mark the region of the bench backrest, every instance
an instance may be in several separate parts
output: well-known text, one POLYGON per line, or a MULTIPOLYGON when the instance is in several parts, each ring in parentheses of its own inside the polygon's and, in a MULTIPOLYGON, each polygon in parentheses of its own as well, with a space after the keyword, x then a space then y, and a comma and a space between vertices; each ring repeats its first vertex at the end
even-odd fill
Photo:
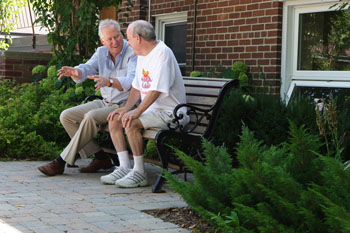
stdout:
POLYGON ((196 113, 190 112, 191 123, 185 128, 190 128, 194 126, 195 123, 199 125, 191 132, 201 134, 207 138, 211 136, 213 128, 219 112, 220 106, 227 91, 233 87, 238 87, 239 83, 238 80, 226 79, 219 78, 197 77, 183 77, 184 82, 186 90, 187 103, 195 106, 199 108, 206 109, 211 108, 214 110, 209 113, 209 120, 207 116, 203 118, 200 122, 196 120, 204 114, 196 116, 199 112, 196 113))

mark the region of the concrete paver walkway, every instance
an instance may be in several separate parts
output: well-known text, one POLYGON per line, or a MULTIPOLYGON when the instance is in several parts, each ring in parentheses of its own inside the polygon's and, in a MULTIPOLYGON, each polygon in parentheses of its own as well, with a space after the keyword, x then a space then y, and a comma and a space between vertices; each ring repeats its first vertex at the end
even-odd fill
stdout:
MULTIPOLYGON (((133 189, 122 189, 112 185, 103 185, 100 181, 99 177, 112 171, 107 171, 91 174, 82 174, 78 172, 78 168, 66 168, 64 175, 49 177, 42 175, 36 168, 46 162, 14 161, 16 162, 0 162, 0 233, 23 232, 34 232, 53 233, 60 232, 79 233, 132 232, 173 233, 177 232, 184 233, 191 232, 172 224, 144 213, 141 211, 160 208, 181 207, 187 206, 179 195, 165 187, 166 193, 158 194, 151 193, 151 186, 133 189)), ((160 169, 150 164, 146 164, 146 169, 148 173, 150 182, 152 185, 160 169)), ((90 160, 77 160, 77 165, 84 166, 88 164, 90 160)))

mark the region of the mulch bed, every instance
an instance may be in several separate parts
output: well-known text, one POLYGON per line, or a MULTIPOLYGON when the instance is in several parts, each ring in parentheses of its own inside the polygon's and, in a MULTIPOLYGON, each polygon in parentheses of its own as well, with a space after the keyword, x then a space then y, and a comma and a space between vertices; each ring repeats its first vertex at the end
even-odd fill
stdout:
POLYGON ((215 231, 210 225, 195 212, 186 206, 185 208, 171 208, 163 209, 149 210, 144 212, 148 214, 161 219, 166 222, 170 222, 175 224, 181 227, 189 230, 193 232, 197 232, 214 233, 215 231))

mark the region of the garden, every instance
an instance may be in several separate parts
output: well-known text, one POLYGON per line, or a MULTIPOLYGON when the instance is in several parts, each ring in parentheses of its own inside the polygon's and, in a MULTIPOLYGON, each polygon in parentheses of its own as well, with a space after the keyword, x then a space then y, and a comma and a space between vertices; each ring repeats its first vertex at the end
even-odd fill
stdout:
MULTIPOLYGON (((265 88, 255 86, 251 83, 248 66, 242 62, 234 62, 232 69, 223 70, 217 67, 205 72, 191 72, 192 76, 210 76, 239 79, 242 87, 232 91, 226 98, 220 113, 218 124, 212 141, 203 140, 202 147, 205 159, 203 163, 195 160, 174 147, 178 157, 193 174, 193 182, 184 181, 165 171, 163 171, 170 187, 180 194, 192 209, 210 224, 214 232, 350 232, 350 120, 350 96, 345 90, 315 89, 311 88, 298 90, 288 103, 282 101, 279 96, 269 94, 265 88)), ((44 4, 48 1, 33 1, 34 11, 43 12, 39 20, 50 29, 49 38, 58 49, 48 66, 38 66, 33 69, 33 82, 19 85, 0 79, 0 160, 53 160, 70 140, 59 121, 59 115, 65 109, 81 103, 87 95, 96 95, 93 81, 89 80, 81 84, 75 84, 67 79, 57 80, 57 70, 64 65, 75 65, 87 59, 98 45, 98 37, 92 39, 91 35, 95 35, 98 21, 98 17, 87 19, 79 10, 96 11, 93 15, 97 15, 102 8, 114 4, 115 1, 103 1, 99 4, 94 1, 83 1, 86 5, 75 12, 63 1, 56 1, 54 6, 44 4), (54 27, 55 18, 60 15, 62 29, 54 27), (68 40, 74 33, 76 40, 68 40), (86 23, 72 24, 72 21, 86 23), (69 28, 77 24, 77 28, 69 28)), ((146 156, 154 157, 154 145, 149 141, 146 156)))

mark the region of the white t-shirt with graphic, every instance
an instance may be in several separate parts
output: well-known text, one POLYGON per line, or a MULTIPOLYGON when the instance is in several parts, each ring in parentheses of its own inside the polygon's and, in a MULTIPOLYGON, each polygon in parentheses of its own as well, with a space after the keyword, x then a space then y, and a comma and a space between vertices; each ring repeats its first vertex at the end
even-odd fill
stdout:
MULTIPOLYGON (((138 57, 135 75, 132 85, 135 89, 139 90, 141 94, 141 100, 143 100, 149 91, 157 91, 161 92, 160 96, 155 101, 144 113, 151 111, 168 111, 172 114, 174 109, 179 103, 186 103, 185 89, 180 69, 173 53, 170 48, 165 45, 162 41, 158 41, 158 43, 154 49, 146 56, 138 56, 138 57)), ((188 116, 185 114, 186 118, 182 123, 186 123, 189 121, 188 116)), ((187 109, 182 109, 182 112, 185 113, 187 109)))

